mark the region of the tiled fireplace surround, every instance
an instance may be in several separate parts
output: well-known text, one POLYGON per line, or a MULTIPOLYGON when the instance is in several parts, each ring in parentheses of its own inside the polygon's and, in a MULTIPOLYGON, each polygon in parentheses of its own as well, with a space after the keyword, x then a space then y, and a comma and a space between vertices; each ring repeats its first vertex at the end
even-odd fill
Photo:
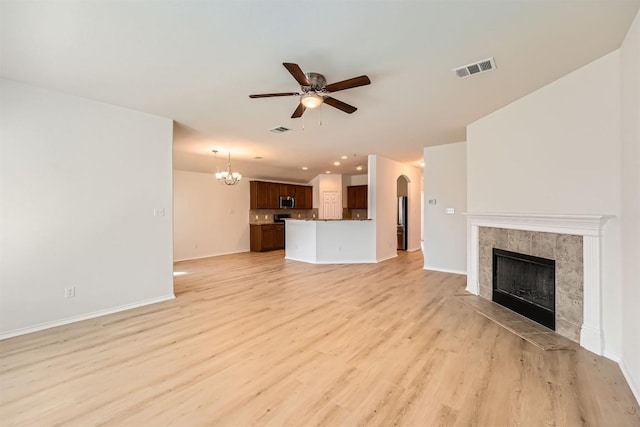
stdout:
POLYGON ((603 354, 601 326, 601 237, 602 229, 608 217, 604 215, 555 215, 533 214, 490 214, 468 213, 468 258, 467 292, 492 300, 492 247, 555 260, 556 264, 556 332, 579 343, 585 348, 599 355, 603 354))

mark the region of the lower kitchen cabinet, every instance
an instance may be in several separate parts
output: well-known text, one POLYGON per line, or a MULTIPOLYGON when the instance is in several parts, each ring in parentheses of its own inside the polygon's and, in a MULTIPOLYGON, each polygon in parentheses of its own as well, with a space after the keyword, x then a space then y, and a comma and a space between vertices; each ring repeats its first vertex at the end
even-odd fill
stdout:
POLYGON ((284 223, 279 223, 277 224, 250 224, 250 250, 260 252, 273 250, 284 249, 285 245, 284 234, 284 223))

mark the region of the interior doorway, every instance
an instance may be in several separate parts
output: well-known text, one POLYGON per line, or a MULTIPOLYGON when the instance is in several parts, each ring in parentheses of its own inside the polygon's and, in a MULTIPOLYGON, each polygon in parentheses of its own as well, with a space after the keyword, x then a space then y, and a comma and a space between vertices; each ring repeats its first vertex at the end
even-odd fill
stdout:
POLYGON ((342 219, 342 212, 340 200, 340 193, 337 191, 324 191, 322 201, 322 219, 342 219))
POLYGON ((406 251, 408 246, 408 188, 409 180, 405 175, 401 175, 397 179, 397 250, 406 251))

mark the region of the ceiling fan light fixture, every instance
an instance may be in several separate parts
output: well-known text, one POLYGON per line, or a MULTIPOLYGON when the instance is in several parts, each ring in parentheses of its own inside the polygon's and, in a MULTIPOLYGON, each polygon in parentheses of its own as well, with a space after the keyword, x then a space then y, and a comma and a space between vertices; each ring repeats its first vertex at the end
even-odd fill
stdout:
POLYGON ((319 106, 323 103, 323 98, 315 93, 305 93, 305 94, 301 96, 301 100, 300 102, 307 108, 315 108, 319 106))

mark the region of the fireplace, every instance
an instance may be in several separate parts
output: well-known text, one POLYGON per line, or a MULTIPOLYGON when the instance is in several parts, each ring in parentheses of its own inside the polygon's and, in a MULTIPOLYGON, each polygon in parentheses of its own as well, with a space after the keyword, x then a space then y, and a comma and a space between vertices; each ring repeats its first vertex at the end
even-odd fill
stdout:
POLYGON ((493 290, 492 297, 493 301, 502 305, 551 329, 555 330, 555 261, 553 260, 505 250, 493 248, 493 290))
POLYGON ((467 292, 492 300, 492 247, 556 260, 555 332, 577 342, 585 348, 601 356, 604 352, 601 313, 602 309, 601 256, 603 231, 606 223, 612 217, 608 215, 497 213, 467 213, 468 223, 468 265, 467 292))

